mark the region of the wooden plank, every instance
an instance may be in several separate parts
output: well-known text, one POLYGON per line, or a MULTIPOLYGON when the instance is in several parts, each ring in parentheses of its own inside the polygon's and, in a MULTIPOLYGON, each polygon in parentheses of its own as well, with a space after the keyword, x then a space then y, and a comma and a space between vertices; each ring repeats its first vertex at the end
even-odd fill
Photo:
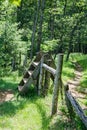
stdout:
POLYGON ((28 93, 29 89, 29 86, 34 82, 32 78, 33 77, 29 77, 28 81, 26 82, 27 83, 22 86, 18 86, 18 89, 21 94, 26 93, 28 93))
POLYGON ((32 70, 28 70, 29 75, 31 76, 33 72, 32 70))
POLYGON ((45 64, 43 64, 42 67, 44 68, 52 74, 54 75, 52 76, 55 76, 56 70, 45 64))
POLYGON ((27 81, 23 86, 19 85, 18 88, 19 92, 22 93, 27 93, 30 85, 33 83, 34 83, 34 81, 37 77, 39 73, 40 67, 40 63, 35 69, 34 71, 30 71, 30 70, 27 72, 32 75, 27 79, 27 81), (32 73, 30 73, 30 72, 31 72, 32 73))
POLYGON ((79 104, 74 98, 69 91, 66 91, 66 95, 68 99, 71 103, 75 110, 78 115, 86 127, 87 129, 87 115, 86 117, 80 105, 79 104))
POLYGON ((35 80, 37 77, 40 71, 40 62, 37 67, 35 69, 32 74, 33 79, 35 80))
POLYGON ((33 62, 32 64, 36 67, 37 65, 38 67, 39 62, 33 62))
POLYGON ((24 83, 26 83, 28 80, 28 78, 23 78, 24 83))

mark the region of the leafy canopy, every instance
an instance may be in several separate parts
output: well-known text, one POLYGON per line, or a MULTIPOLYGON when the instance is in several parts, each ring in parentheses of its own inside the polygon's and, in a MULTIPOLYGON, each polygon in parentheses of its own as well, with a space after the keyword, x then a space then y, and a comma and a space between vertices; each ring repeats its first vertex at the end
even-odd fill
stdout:
POLYGON ((9 0, 9 2, 14 4, 18 6, 20 5, 21 0, 9 0))
POLYGON ((20 5, 21 1, 22 0, 0 0, 3 1, 9 1, 9 2, 18 6, 20 5))

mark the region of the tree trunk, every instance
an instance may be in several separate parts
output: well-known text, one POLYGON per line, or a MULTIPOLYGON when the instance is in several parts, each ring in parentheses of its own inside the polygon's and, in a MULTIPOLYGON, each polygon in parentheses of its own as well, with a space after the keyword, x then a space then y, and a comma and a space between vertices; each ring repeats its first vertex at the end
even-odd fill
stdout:
POLYGON ((13 56, 12 63, 12 71, 15 71, 16 67, 16 61, 15 56, 13 56))
POLYGON ((40 5, 40 0, 38 0, 37 7, 37 9, 35 8, 34 20, 33 21, 32 36, 31 39, 31 48, 30 57, 32 60, 34 51, 35 38, 36 28, 37 26, 38 16, 40 5))
POLYGON ((21 24, 18 25, 18 28, 23 28, 24 20, 23 14, 22 13, 23 5, 24 1, 22 0, 21 1, 20 6, 17 7, 17 22, 21 24))
POLYGON ((21 52, 19 52, 19 65, 21 65, 21 52))
POLYGON ((77 28, 78 22, 77 22, 75 26, 73 28, 70 34, 70 38, 69 42, 67 55, 66 60, 67 61, 68 61, 70 53, 71 53, 72 49, 73 37, 74 33, 77 28))
POLYGON ((40 50, 40 46, 42 42, 42 28, 43 20, 44 8, 45 4, 45 0, 41 0, 43 1, 40 0, 40 4, 41 4, 40 7, 41 5, 40 12, 40 16, 39 27, 38 34, 37 47, 37 52, 41 51, 40 50))
POLYGON ((69 54, 70 55, 72 49, 73 37, 74 33, 76 30, 80 22, 83 20, 84 16, 80 17, 76 22, 76 23, 73 28, 70 34, 70 36, 69 45, 67 46, 69 46, 67 55, 66 60, 67 62, 69 58, 69 54))

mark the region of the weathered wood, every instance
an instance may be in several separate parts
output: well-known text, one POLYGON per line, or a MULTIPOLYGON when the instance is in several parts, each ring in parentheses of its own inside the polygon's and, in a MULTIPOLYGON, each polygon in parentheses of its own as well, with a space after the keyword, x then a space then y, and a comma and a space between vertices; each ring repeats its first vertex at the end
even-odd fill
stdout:
POLYGON ((71 94, 69 91, 66 91, 66 95, 68 99, 72 105, 75 111, 82 121, 86 127, 87 129, 87 115, 86 117, 80 105, 79 104, 71 94))
MULTIPOLYGON (((43 61, 42 54, 44 58, 45 57, 44 63, 51 62, 52 61, 52 57, 48 54, 44 54, 41 52, 39 52, 36 57, 35 60, 34 58, 29 67, 29 68, 25 73, 23 77, 23 78, 19 84, 18 89, 20 93, 24 93, 22 92, 26 93, 28 90, 27 89, 29 88, 30 84, 34 82, 34 80, 38 79, 36 80, 38 80, 37 85, 38 83, 37 87, 38 85, 38 91, 39 95, 40 95, 42 87, 42 84, 44 84, 43 79, 46 81, 47 81, 42 74, 43 74, 43 70, 42 69, 46 70, 48 74, 50 71, 52 79, 54 79, 54 77, 56 70, 50 67, 51 65, 50 63, 50 66, 49 66, 45 64, 43 64, 43 61), (28 78, 27 79, 27 80, 24 79, 28 78), (39 74, 40 72, 40 76, 39 74)), ((50 85, 45 85, 48 86, 50 85)))
POLYGON ((66 91, 70 90, 69 89, 69 87, 67 83, 64 87, 65 89, 65 99, 68 110, 69 115, 72 120, 75 116, 75 114, 71 103, 67 96, 66 91))
POLYGON ((56 72, 54 83, 54 88, 53 95, 52 106, 52 110, 51 114, 53 115, 56 114, 57 110, 58 99, 59 91, 60 83, 62 70, 63 60, 63 54, 59 54, 58 57, 58 62, 56 72))
MULTIPOLYGON (((36 70, 32 71, 31 75, 28 77, 27 82, 23 84, 23 86, 20 85, 22 84, 19 84, 18 89, 20 93, 27 93, 30 85, 35 82, 33 81, 38 77, 40 69, 40 62, 39 65, 34 69, 36 70)), ((25 78, 26 78, 26 77, 25 76, 25 78)))
POLYGON ((38 92, 39 97, 41 95, 41 91, 42 81, 42 73, 43 73, 42 69, 44 58, 45 57, 42 57, 40 65, 40 70, 39 79, 38 92))
POLYGON ((19 93, 22 94, 28 93, 29 86, 34 82, 32 77, 29 77, 28 81, 22 86, 18 86, 19 93))
POLYGON ((54 77, 56 73, 56 70, 45 64, 43 64, 42 67, 44 68, 48 71, 53 74, 54 77))
POLYGON ((40 62, 38 65, 34 70, 32 74, 33 79, 35 80, 39 74, 40 70, 40 62))
MULTIPOLYGON (((48 89, 50 85, 50 78, 51 74, 46 70, 45 75, 44 88, 44 95, 45 97, 48 93, 48 89)), ((47 63, 49 66, 51 62, 51 60, 48 60, 47 63)))

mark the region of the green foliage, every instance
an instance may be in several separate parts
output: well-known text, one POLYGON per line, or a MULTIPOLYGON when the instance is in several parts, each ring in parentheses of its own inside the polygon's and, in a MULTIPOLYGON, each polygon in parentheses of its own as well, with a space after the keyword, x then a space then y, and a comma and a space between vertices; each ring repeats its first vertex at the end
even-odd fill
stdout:
POLYGON ((45 51, 46 52, 54 50, 57 46, 58 44, 57 45, 58 41, 59 40, 52 39, 54 40, 46 41, 41 45, 42 52, 43 51, 45 51))
MULTIPOLYGON (((19 68, 23 71, 23 66, 24 58, 27 53, 29 58, 30 56, 31 44, 34 25, 35 23, 35 27, 34 45, 33 50, 36 55, 37 46, 39 39, 41 42, 39 43, 41 44, 40 49, 45 52, 67 52, 71 46, 71 50, 69 51, 76 52, 80 52, 87 53, 87 16, 87 0, 63 0, 59 1, 51 0, 53 1, 47 0, 45 2, 45 6, 43 10, 42 2, 43 0, 38 1, 32 0, 1 0, 0 3, 0 75, 2 78, 0 81, 0 89, 3 90, 11 89, 15 90, 20 79, 17 74, 11 75, 11 70, 12 60, 13 60, 17 63, 19 68), (39 38, 40 34, 39 30, 42 23, 41 40, 39 38), (43 14, 41 17, 41 10, 43 14), (70 42, 70 46, 69 45, 70 42)), ((42 130, 46 130, 50 129, 54 130, 61 129, 71 129, 72 124, 68 122, 65 116, 59 116, 55 118, 51 119, 50 114, 51 102, 52 96, 49 96, 45 99, 33 97, 33 92, 28 99, 24 99, 20 97, 20 99, 17 103, 17 100, 6 102, 0 105, 0 129, 11 129, 16 130, 14 129, 23 130, 29 129, 42 130), (67 127, 66 125, 67 122, 67 127)), ((70 60, 66 63, 64 58, 63 74, 62 74, 64 82, 74 77, 74 67, 70 61, 78 61, 81 65, 83 69, 83 77, 81 81, 81 87, 78 87, 78 91, 82 92, 86 92, 87 88, 87 65, 86 61, 87 57, 80 54, 71 55, 70 60)), ((78 129, 83 129, 81 127, 81 123, 77 120, 78 125, 78 129)), ((65 108, 62 108, 62 112, 65 112, 65 108)), ((72 129, 74 129, 74 125, 73 127, 72 129)))

